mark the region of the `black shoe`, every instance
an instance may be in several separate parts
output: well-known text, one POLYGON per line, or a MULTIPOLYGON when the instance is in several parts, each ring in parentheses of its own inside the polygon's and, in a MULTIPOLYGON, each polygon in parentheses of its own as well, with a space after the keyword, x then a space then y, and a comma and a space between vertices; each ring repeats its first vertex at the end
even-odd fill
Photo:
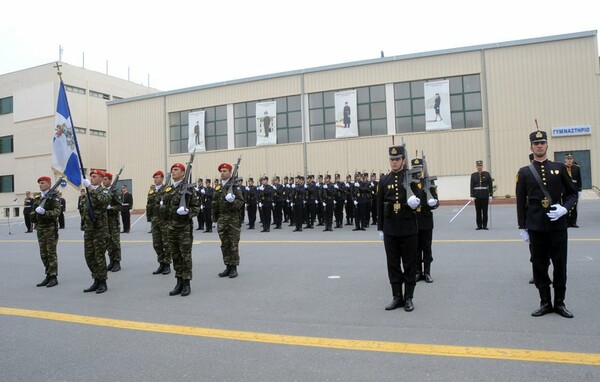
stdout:
POLYGON ((580 227, 576 224, 573 224, 569 227, 575 228, 579 228, 580 227))
POLYGON ((220 277, 226 277, 230 275, 231 270, 231 266, 227 265, 225 270, 217 275, 220 277))
POLYGON ((552 304, 549 302, 545 303, 541 303, 539 308, 533 312, 532 311, 531 316, 535 317, 539 317, 549 313, 553 312, 552 304))
POLYGON ((475 229, 477 230, 481 230, 483 228, 479 227, 477 228, 475 229))
POLYGON ((107 287, 106 280, 100 280, 99 283, 98 287, 96 291, 97 294, 99 294, 103 293, 107 291, 107 287))
POLYGON ((422 280, 424 280, 424 276, 423 273, 419 272, 416 273, 415 281, 418 282, 422 280))
POLYGON ((412 298, 406 298, 405 300, 404 309, 406 312, 410 312, 414 310, 414 306, 412 302, 412 298))
POLYGON ((385 310, 390 311, 390 310, 394 310, 398 308, 403 307, 405 303, 404 300, 398 297, 394 297, 391 303, 385 307, 385 310))
POLYGON ((426 273, 424 275, 424 279, 426 283, 432 283, 433 281, 433 280, 430 274, 426 273))
POLYGON ((44 280, 37 284, 36 285, 37 287, 41 287, 45 286, 49 283, 50 279, 49 275, 48 277, 47 275, 44 280))
POLYGON ((533 277, 529 280, 529 284, 534 284, 535 282, 534 283, 534 278, 533 277))
POLYGON ((366 231, 366 229, 364 228, 359 229, 362 231, 366 231))
POLYGON ((92 292, 96 291, 99 287, 99 282, 98 280, 94 280, 94 282, 91 286, 86 289, 83 290, 84 293, 92 292))
POLYGON ((166 265, 169 265, 167 264, 160 263, 159 266, 152 274, 156 275, 158 274, 162 274, 166 265))
POLYGON ((30 233, 34 232, 31 230, 27 230, 29 231, 25 231, 25 233, 30 233))
POLYGON ((51 276, 49 281, 47 285, 45 286, 49 288, 58 285, 57 277, 55 276, 51 276))
POLYGON ((359 231, 362 229, 358 228, 354 228, 354 229, 351 230, 353 231, 359 231))
POLYGON ((297 228, 292 231, 294 232, 302 232, 302 229, 301 228, 297 228))
POLYGON ((191 292, 190 280, 183 280, 183 283, 181 292, 181 296, 188 296, 191 292))
POLYGON ((483 230, 489 230, 489 228, 487 227, 483 227, 483 230))
POLYGON ((263 229, 259 232, 268 232, 267 229, 263 229))
POLYGON ((176 285, 173 290, 169 292, 169 296, 173 296, 181 294, 183 286, 183 281, 181 277, 177 277, 177 281, 176 285))
POLYGON ((572 318, 574 317, 572 313, 566 309, 564 303, 558 303, 560 304, 555 304, 554 311, 556 313, 566 318, 572 318))
POLYGON ((112 259, 108 262, 110 263, 108 264, 106 269, 108 270, 106 271, 112 271, 112 269, 114 266, 114 262, 112 259))
POLYGON ((229 276, 229 278, 236 278, 238 276, 237 267, 235 266, 231 266, 229 276))
POLYGON ((164 269, 163 267, 162 273, 163 275, 167 275, 171 273, 171 269, 170 264, 164 264, 164 269))
POLYGON ((111 270, 113 272, 117 272, 121 270, 120 261, 114 261, 114 264, 111 270))
POLYGON ((281 225, 277 225, 274 229, 282 229, 281 225))
POLYGON ((198 227, 200 228, 195 229, 198 230, 202 230, 202 228, 198 227))

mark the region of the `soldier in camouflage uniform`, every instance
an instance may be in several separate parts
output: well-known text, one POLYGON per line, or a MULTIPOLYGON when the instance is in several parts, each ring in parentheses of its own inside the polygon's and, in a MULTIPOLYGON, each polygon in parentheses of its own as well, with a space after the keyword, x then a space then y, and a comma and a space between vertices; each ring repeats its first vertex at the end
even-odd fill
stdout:
POLYGON ((105 172, 103 177, 102 186, 109 191, 111 199, 107 208, 108 235, 107 242, 107 248, 109 259, 109 263, 107 267, 107 271, 118 272, 121 268, 120 264, 121 258, 120 231, 120 213, 122 209, 122 204, 116 192, 116 189, 112 185, 113 173, 105 172))
POLYGON ((170 296, 178 295, 185 296, 189 295, 191 291, 190 281, 192 277, 193 217, 198 215, 200 211, 200 206, 198 198, 193 185, 186 182, 186 167, 181 163, 176 163, 172 165, 170 170, 173 184, 166 187, 163 196, 163 203, 160 208, 161 214, 166 221, 168 242, 169 250, 172 257, 175 274, 177 282, 175 288, 169 292, 170 296), (180 203, 182 196, 185 198, 185 203, 180 203))
POLYGON ((152 273, 166 275, 171 272, 171 258, 168 247, 168 240, 167 235, 166 222, 162 217, 160 213, 160 205, 163 198, 164 191, 166 187, 163 185, 164 177, 164 173, 158 169, 153 175, 153 180, 154 184, 149 189, 147 198, 146 213, 147 218, 151 223, 151 228, 153 247, 157 255, 157 260, 160 266, 152 273))
POLYGON ((60 199, 55 195, 46 195, 51 187, 51 178, 47 176, 41 176, 37 181, 42 195, 36 195, 33 201, 33 210, 30 214, 31 222, 35 224, 40 251, 40 256, 45 268, 46 277, 43 281, 37 284, 37 287, 52 287, 58 285, 57 276, 58 270, 57 253, 58 231, 58 217, 60 213, 60 199), (41 206, 42 200, 46 199, 44 206, 41 206))
POLYGON ((85 260, 95 282, 88 288, 83 290, 85 293, 94 291, 99 294, 107 291, 107 270, 105 254, 107 246, 108 231, 107 208, 111 199, 110 191, 101 186, 104 174, 101 170, 92 170, 90 173, 90 179, 84 179, 83 184, 87 189, 91 202, 91 211, 86 199, 84 203, 83 220, 84 218, 84 244, 85 260))
POLYGON ((221 163, 218 167, 221 177, 221 184, 216 185, 212 205, 212 220, 217 222, 217 230, 221 243, 221 248, 223 259, 226 269, 217 276, 224 277, 234 278, 238 276, 237 268, 240 260, 239 255, 239 243, 241 230, 241 226, 239 218, 240 209, 244 208, 244 201, 242 197, 242 193, 239 187, 233 187, 232 194, 228 193, 229 188, 229 184, 232 180, 232 165, 228 163, 221 163))

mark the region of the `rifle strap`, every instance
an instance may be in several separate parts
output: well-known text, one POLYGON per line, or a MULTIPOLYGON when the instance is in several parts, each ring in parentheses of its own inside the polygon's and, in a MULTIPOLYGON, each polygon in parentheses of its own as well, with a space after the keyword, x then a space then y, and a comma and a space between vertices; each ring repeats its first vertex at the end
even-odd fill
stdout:
MULTIPOLYGON (((531 162, 528 166, 531 172, 539 186, 546 198, 549 202, 549 205, 552 205, 552 199, 547 189, 543 183, 537 171, 531 162)), ((550 207, 548 206, 544 206, 545 208, 550 207)))

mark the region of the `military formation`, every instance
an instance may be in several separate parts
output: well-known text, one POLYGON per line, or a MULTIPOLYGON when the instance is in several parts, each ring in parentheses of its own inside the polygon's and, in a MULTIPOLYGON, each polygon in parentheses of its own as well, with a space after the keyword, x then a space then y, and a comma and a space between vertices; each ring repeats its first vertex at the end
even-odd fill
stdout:
MULTIPOLYGON (((256 184, 251 176, 246 181, 237 175, 241 156, 235 165, 223 162, 217 167, 220 177, 212 183, 210 179, 191 181, 193 153, 187 165, 174 162, 166 179, 163 171, 156 171, 147 195, 146 216, 151 225, 152 243, 157 257, 158 267, 152 274, 167 275, 174 271, 176 283, 169 296, 188 296, 191 292, 194 219, 198 222, 196 229, 209 233, 216 229, 220 240, 224 269, 217 277, 233 279, 238 277, 240 261, 239 244, 242 229, 255 230, 257 221, 263 233, 279 230, 287 223, 296 233, 322 226, 323 233, 349 227, 354 231, 364 231, 373 225, 383 242, 387 261, 387 271, 392 293, 392 301, 384 309, 391 310, 402 308, 409 313, 414 310, 413 298, 417 281, 432 283, 431 266, 432 262, 433 212, 440 205, 435 178, 429 175, 424 155, 409 161, 405 145, 389 147, 390 172, 383 174, 357 172, 342 179, 341 174, 313 176, 261 176, 256 184)), ((519 170, 516 183, 517 221, 521 237, 530 247, 534 283, 539 292, 541 306, 531 314, 537 317, 553 312, 569 319, 574 315, 565 307, 567 256, 567 227, 576 227, 576 207, 581 185, 580 173, 568 153, 563 164, 547 160, 547 133, 537 130, 530 135, 531 152, 530 163, 519 170), (553 267, 553 278, 548 275, 550 263, 553 267)), ((125 202, 116 192, 117 179, 110 173, 93 169, 84 180, 79 204, 84 234, 84 256, 94 283, 83 292, 103 293, 107 291, 108 272, 121 271, 121 257, 119 216, 125 202)), ((28 222, 36 228, 45 277, 37 286, 55 287, 58 283, 57 246, 61 202, 56 189, 62 178, 52 187, 51 177, 43 176, 37 180, 41 192, 25 202, 30 211, 28 222)), ((470 184, 471 196, 475 202, 477 229, 488 229, 487 205, 493 194, 493 178, 483 168, 483 161, 476 161, 477 172, 472 174, 470 184)))

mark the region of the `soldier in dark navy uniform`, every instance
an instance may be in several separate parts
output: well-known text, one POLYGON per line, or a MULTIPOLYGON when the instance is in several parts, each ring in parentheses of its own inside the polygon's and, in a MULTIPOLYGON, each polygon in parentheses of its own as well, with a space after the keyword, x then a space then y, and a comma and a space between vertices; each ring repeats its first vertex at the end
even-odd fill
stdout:
MULTIPOLYGON (((568 152, 565 156, 565 163, 568 175, 571 179, 573 186, 578 192, 578 197, 581 193, 582 189, 582 182, 580 166, 575 162, 572 154, 568 152)), ((568 213, 567 219, 569 227, 578 228, 577 221, 577 203, 574 208, 568 213)))
POLYGON ((307 182, 305 186, 306 190, 306 200, 305 211, 306 229, 313 229, 315 222, 317 218, 317 208, 319 189, 315 182, 314 175, 308 175, 307 182))
POLYGON ((493 196, 493 180, 490 173, 483 170, 483 160, 477 160, 476 165, 477 171, 471 174, 470 183, 470 193, 471 199, 475 202, 477 230, 488 230, 488 206, 493 196))
POLYGON ((331 175, 328 174, 325 176, 325 180, 320 189, 320 197, 321 203, 324 209, 323 215, 325 228, 323 231, 333 231, 332 227, 333 223, 334 205, 336 194, 336 190, 333 183, 331 183, 331 175))
POLYGON ((352 176, 349 174, 347 174, 346 179, 346 183, 344 184, 345 188, 346 196, 345 206, 346 220, 346 225, 353 225, 354 216, 355 208, 353 194, 354 196, 354 182, 352 182, 352 176))
POLYGON ((376 173, 372 173, 369 185, 369 188, 371 192, 372 198, 371 196, 372 201, 370 207, 370 211, 372 223, 374 225, 378 224, 377 223, 377 207, 375 201, 378 186, 377 175, 376 173))
POLYGON ((415 209, 419 207, 425 196, 412 180, 408 186, 403 183, 405 172, 410 170, 405 166, 406 154, 404 146, 391 146, 389 150, 389 156, 391 172, 380 179, 376 201, 378 210, 378 222, 377 226, 380 238, 383 240, 386 253, 388 275, 393 295, 393 301, 384 309, 393 310, 403 306, 405 311, 409 312, 415 309, 412 301, 416 282, 416 268, 415 264, 418 241, 418 229, 415 209), (405 284, 405 289, 403 294, 402 284, 405 284))
POLYGON ((518 226, 522 239, 530 244, 533 267, 534 282, 539 292, 540 300, 540 307, 531 314, 535 317, 541 316, 554 311, 565 318, 572 318, 573 314, 566 309, 564 302, 566 291, 567 267, 567 244, 568 240, 566 216, 569 210, 573 209, 577 201, 577 191, 574 187, 563 163, 552 162, 547 159, 548 142, 546 132, 538 130, 530 134, 530 147, 535 159, 529 165, 521 168, 517 174, 516 185, 516 193, 518 226), (550 260, 554 269, 552 282, 548 274, 550 260), (554 286, 554 308, 552 304, 550 285, 554 286))
POLYGON ((255 229, 256 216, 257 208, 257 204, 258 192, 256 186, 254 186, 254 182, 251 176, 248 180, 248 184, 245 188, 247 197, 246 200, 248 220, 248 229, 255 229))
POLYGON ((274 189, 273 198, 273 211, 274 229, 281 229, 283 220, 283 209, 285 193, 285 188, 280 182, 280 177, 276 175, 273 179, 273 183, 272 185, 274 189))
POLYGON ((292 231, 297 232, 302 232, 302 225, 304 221, 304 216, 306 211, 305 206, 307 194, 307 189, 304 183, 304 177, 300 175, 296 177, 296 183, 292 185, 290 198, 291 202, 290 204, 293 209, 293 216, 296 228, 292 231))
POLYGON ((262 228, 261 232, 270 232, 271 218, 272 217, 274 188, 269 184, 269 179, 267 176, 263 176, 261 180, 261 185, 257 188, 258 192, 259 207, 261 208, 261 221, 263 229, 262 228))
POLYGON ((211 180, 206 178, 205 184, 202 202, 203 202, 203 209, 205 225, 206 229, 202 232, 207 233, 211 233, 213 225, 212 218, 211 213, 212 215, 212 202, 214 193, 214 189, 211 185, 211 180))
POLYGON ((346 197, 346 188, 344 184, 341 180, 340 174, 335 173, 335 182, 333 186, 335 190, 334 211, 335 220, 336 224, 335 228, 343 228, 343 220, 344 208, 346 197))
POLYGON ((417 220, 419 232, 418 237, 418 243, 416 261, 416 281, 425 280, 426 283, 432 283, 431 270, 431 264, 433 260, 432 253, 432 238, 434 223, 432 210, 436 209, 439 205, 437 187, 432 179, 429 183, 429 190, 427 190, 426 180, 424 177, 423 158, 416 158, 411 161, 411 168, 418 170, 413 175, 419 181, 418 186, 427 194, 427 198, 421 199, 421 205, 418 207, 417 220))
POLYGON ((352 231, 365 231, 368 224, 368 183, 363 180, 361 172, 355 174, 354 190, 354 194, 353 196, 355 208, 354 209, 354 215, 355 227, 352 231))

